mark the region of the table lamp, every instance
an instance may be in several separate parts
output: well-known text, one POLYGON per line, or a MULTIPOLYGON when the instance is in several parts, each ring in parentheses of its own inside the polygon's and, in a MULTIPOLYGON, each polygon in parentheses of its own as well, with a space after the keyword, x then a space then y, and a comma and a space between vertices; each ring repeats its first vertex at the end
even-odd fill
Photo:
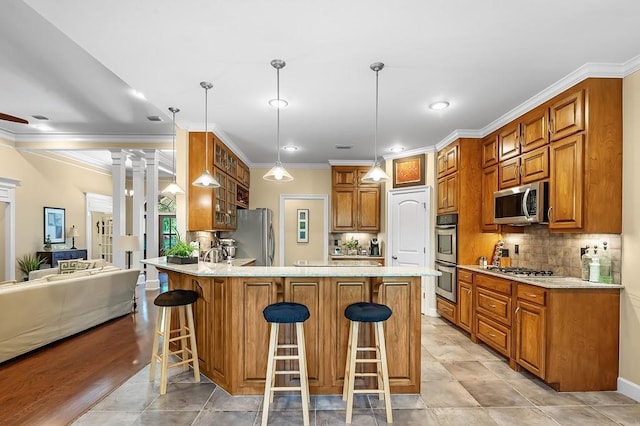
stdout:
POLYGON ((76 249, 75 244, 75 237, 79 237, 80 235, 78 228, 75 227, 75 225, 73 225, 70 230, 68 235, 72 237, 72 245, 71 249, 76 249))
POLYGON ((125 251, 127 254, 127 269, 130 269, 131 265, 131 256, 133 251, 139 251, 139 246, 140 244, 138 236, 128 235, 124 235, 119 237, 118 244, 118 248, 125 251))

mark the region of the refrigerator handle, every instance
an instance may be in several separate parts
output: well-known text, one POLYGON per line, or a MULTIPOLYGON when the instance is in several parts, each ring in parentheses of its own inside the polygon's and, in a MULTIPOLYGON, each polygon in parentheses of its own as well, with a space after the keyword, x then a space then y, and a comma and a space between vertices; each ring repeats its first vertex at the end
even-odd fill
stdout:
POLYGON ((274 254, 275 250, 275 246, 273 226, 269 226, 268 245, 268 254, 269 266, 273 265, 274 254))

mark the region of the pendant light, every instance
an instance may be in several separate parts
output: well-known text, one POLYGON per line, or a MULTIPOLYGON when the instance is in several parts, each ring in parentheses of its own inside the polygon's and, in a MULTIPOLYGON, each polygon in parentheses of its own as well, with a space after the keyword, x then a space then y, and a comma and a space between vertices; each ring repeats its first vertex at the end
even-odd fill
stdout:
POLYGON ((173 178, 171 183, 161 191, 161 194, 168 195, 184 194, 184 190, 177 184, 176 179, 176 154, 175 141, 176 137, 175 124, 175 117, 176 113, 180 112, 180 109, 173 107, 168 107, 169 111, 172 113, 173 119, 173 141, 172 145, 173 155, 173 178))
POLYGON ((286 64, 283 60, 275 59, 271 61, 271 65, 277 70, 277 97, 276 101, 277 111, 277 133, 276 137, 277 143, 277 160, 275 166, 270 169, 263 177, 264 180, 279 182, 285 182, 292 181, 293 178, 282 165, 280 158, 280 111, 282 104, 280 101, 279 78, 279 72, 286 64))
POLYGON ((370 65, 370 68, 376 73, 375 106, 375 121, 374 144, 374 163, 372 167, 361 180, 364 183, 377 183, 391 180, 389 175, 381 168, 377 156, 377 144, 378 122, 378 72, 384 68, 384 64, 380 62, 377 62, 370 65))
POLYGON ((208 158, 208 133, 207 129, 208 109, 208 90, 214 87, 212 83, 202 81, 200 85, 205 91, 205 119, 204 123, 205 139, 205 169, 201 175, 197 179, 193 181, 192 185, 199 187, 212 188, 216 188, 220 187, 219 182, 213 177, 209 171, 207 166, 208 158))

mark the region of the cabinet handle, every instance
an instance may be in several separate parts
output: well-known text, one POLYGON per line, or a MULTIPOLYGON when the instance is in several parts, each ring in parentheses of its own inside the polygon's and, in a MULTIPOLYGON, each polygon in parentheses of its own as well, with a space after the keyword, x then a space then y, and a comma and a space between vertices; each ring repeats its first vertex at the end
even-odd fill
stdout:
POLYGON ((490 304, 488 305, 492 308, 496 308, 496 305, 494 304, 490 304))
POLYGON ((488 333, 489 336, 493 338, 497 337, 496 336, 496 335, 492 333, 488 333))
POLYGON ((520 307, 518 306, 515 311, 516 315, 520 310, 520 307))
POLYGON ((466 289, 467 293, 470 294, 471 294, 471 289, 466 289))
POLYGON ((551 212, 552 214, 552 208, 554 207, 550 206, 547 213, 549 222, 553 222, 552 216, 551 212))
POLYGON ((526 296, 534 298, 537 298, 537 295, 533 294, 525 293, 526 296))
POLYGON ((555 134, 555 127, 553 119, 550 118, 549 121, 549 132, 551 135, 555 134))

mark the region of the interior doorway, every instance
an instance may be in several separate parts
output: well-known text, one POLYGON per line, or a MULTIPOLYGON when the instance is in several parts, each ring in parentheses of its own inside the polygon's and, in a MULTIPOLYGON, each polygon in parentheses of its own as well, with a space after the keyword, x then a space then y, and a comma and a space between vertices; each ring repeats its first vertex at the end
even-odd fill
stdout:
MULTIPOLYGON (((85 245, 88 251, 87 255, 89 259, 103 258, 102 248, 101 243, 111 244, 113 242, 109 239, 104 240, 106 230, 102 226, 107 219, 112 217, 113 207, 113 201, 111 196, 92 193, 85 193, 86 203, 86 229, 92 231, 86 233, 86 240, 85 245)), ((110 234, 105 238, 111 238, 110 234)))
POLYGON ((328 255, 329 224, 328 199, 328 195, 280 195, 279 226, 280 231, 278 256, 279 266, 290 266, 297 260, 304 260, 327 261, 328 255), (308 210, 308 214, 305 214, 304 226, 307 231, 304 239, 300 239, 298 217, 298 210, 308 210))

